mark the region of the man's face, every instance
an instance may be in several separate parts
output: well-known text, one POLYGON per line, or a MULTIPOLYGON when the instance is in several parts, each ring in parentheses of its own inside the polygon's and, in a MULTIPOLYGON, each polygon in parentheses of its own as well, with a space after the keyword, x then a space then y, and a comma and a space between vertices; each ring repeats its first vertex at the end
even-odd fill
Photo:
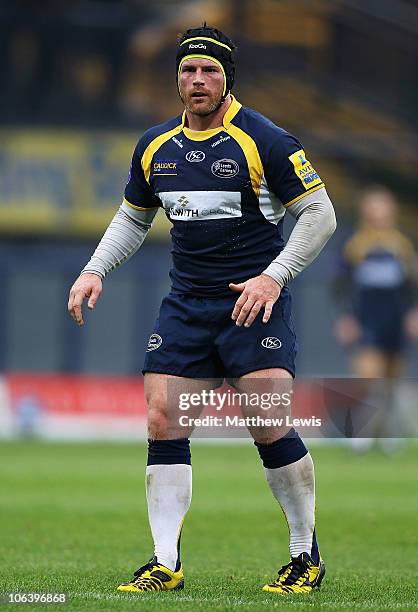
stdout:
POLYGON ((375 229, 386 229, 394 227, 396 224, 396 203, 393 197, 390 193, 376 191, 366 195, 361 202, 361 216, 364 223, 369 227, 375 229))
POLYGON ((207 59, 193 58, 183 62, 179 78, 179 89, 181 98, 185 106, 187 111, 200 116, 206 116, 218 109, 222 97, 224 85, 224 78, 220 67, 214 62, 207 59))

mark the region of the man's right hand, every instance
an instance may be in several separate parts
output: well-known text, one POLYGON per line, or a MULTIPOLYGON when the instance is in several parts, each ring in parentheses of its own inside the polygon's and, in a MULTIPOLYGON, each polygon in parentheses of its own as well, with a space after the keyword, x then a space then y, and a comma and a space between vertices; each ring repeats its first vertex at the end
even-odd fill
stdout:
POLYGON ((102 292, 102 279, 97 274, 85 272, 78 277, 71 289, 69 294, 68 309, 70 314, 79 326, 82 326, 84 323, 82 311, 83 300, 88 297, 88 307, 91 311, 93 309, 102 292))

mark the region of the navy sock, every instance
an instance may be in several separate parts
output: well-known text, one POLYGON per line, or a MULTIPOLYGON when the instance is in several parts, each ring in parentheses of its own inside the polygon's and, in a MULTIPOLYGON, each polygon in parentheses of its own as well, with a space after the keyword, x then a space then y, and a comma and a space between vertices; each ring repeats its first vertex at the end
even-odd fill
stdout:
POLYGON ((170 464, 184 464, 191 465, 190 440, 186 438, 182 439, 166 440, 148 440, 148 456, 147 465, 170 464))
POLYGON ((316 566, 319 564, 319 553, 316 536, 316 531, 314 528, 313 536, 311 554, 311 558, 316 566))
POLYGON ((177 560, 175 568, 175 572, 179 571, 181 566, 181 560, 180 556, 181 546, 181 538, 182 534, 183 526, 182 526, 180 531, 177 543, 177 560))
POLYGON ((285 436, 270 444, 262 444, 255 441, 254 443, 257 448, 264 467, 271 469, 283 467, 297 461, 306 455, 309 452, 298 434, 293 427, 285 436))

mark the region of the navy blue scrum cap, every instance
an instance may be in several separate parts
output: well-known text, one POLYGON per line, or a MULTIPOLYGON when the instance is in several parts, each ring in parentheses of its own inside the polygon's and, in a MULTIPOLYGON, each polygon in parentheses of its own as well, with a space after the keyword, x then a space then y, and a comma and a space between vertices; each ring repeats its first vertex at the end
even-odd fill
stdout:
POLYGON ((229 94, 234 84, 235 70, 234 52, 236 47, 230 39, 218 29, 207 26, 206 22, 202 27, 189 29, 180 37, 176 60, 176 73, 178 82, 182 65, 185 60, 193 58, 203 58, 212 60, 219 66, 224 76, 224 81, 223 100, 229 94))

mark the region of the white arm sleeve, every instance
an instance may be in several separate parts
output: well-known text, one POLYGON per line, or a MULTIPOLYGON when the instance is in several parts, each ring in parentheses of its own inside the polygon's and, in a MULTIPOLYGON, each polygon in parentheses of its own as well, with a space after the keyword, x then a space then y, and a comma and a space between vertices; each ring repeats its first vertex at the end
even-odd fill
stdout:
POLYGON ((308 266, 318 255, 336 229, 336 221, 334 208, 324 187, 313 193, 307 195, 289 207, 288 211, 298 219, 286 245, 277 258, 273 260, 263 273, 273 278, 282 287, 308 266))
POLYGON ((80 273, 90 272, 99 275, 102 279, 111 271, 129 259, 139 248, 142 244, 151 226, 153 220, 158 210, 158 207, 152 209, 142 210, 134 209, 123 202, 107 229, 90 260, 80 273))

